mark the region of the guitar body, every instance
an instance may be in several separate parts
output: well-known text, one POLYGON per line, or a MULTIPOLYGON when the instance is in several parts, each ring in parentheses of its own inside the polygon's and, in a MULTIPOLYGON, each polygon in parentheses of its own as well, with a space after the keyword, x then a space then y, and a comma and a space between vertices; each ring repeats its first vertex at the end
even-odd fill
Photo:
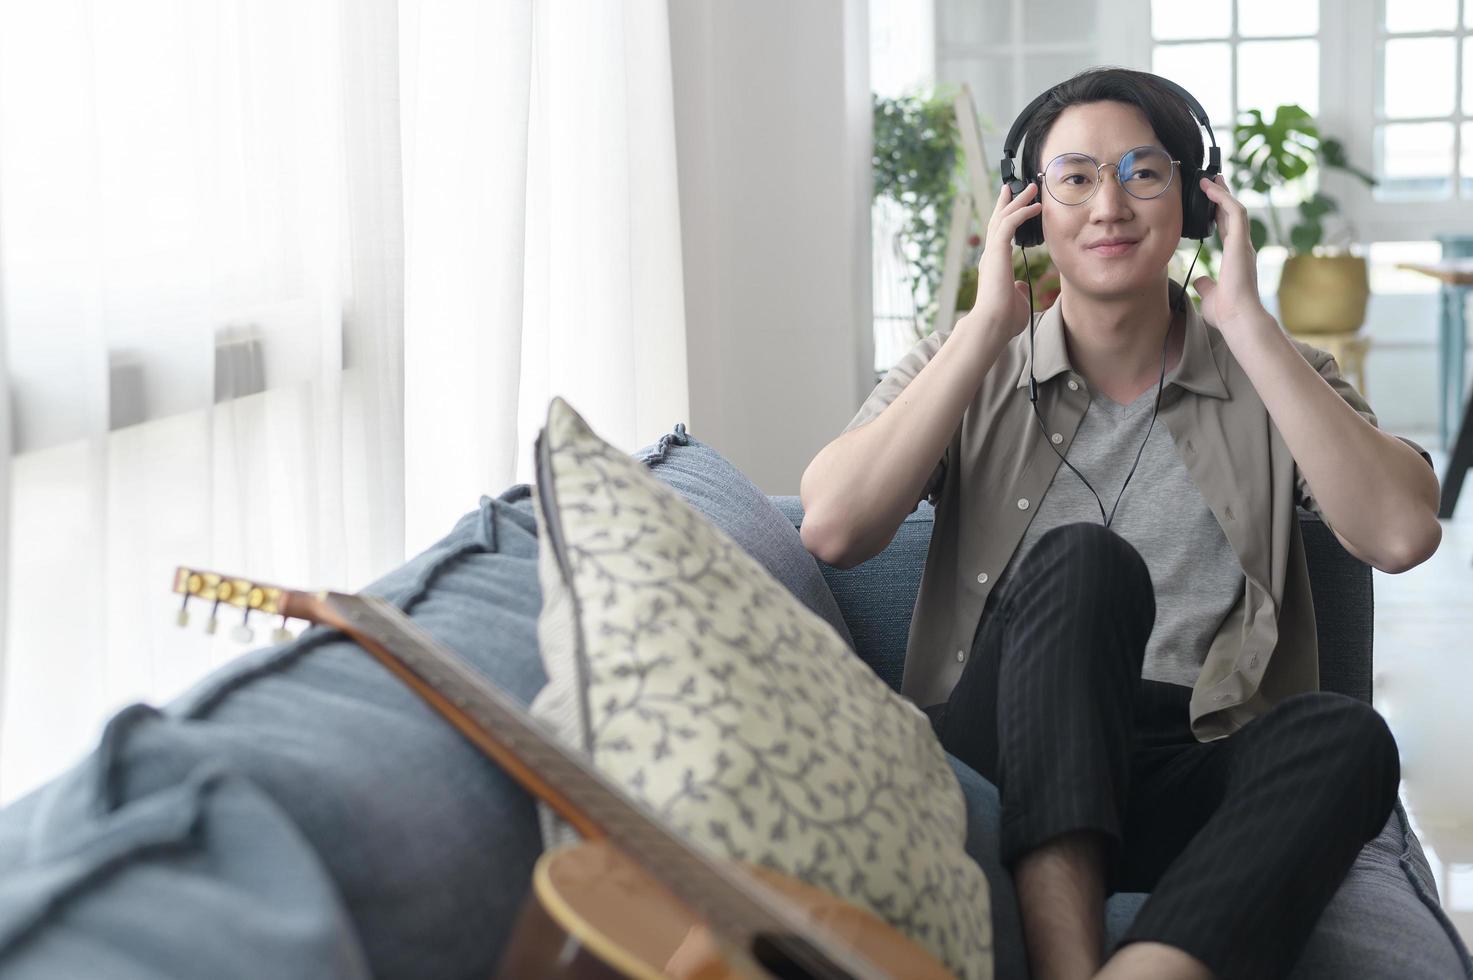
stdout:
MULTIPOLYGON (((527 978, 604 978, 712 980, 754 976, 749 970, 729 964, 699 916, 682 904, 665 886, 605 841, 582 841, 544 854, 535 867, 532 891, 524 906, 497 975, 504 980, 527 978)), ((927 980, 953 977, 927 952, 877 916, 802 882, 761 867, 741 865, 741 869, 807 912, 831 934, 891 976, 927 980)))

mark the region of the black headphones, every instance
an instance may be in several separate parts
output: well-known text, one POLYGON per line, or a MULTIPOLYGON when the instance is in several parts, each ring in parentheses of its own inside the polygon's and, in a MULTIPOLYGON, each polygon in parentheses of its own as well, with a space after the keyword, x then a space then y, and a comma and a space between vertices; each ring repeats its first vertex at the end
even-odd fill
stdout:
MULTIPOLYGON (((1037 318, 1033 312, 1032 274, 1028 267, 1026 248, 1040 246, 1044 241, 1041 213, 1021 224, 1015 234, 1015 244, 1022 246, 1030 308, 1029 331, 1029 397, 1040 433, 1064 465, 1077 476, 1098 502, 1104 527, 1110 528, 1124 492, 1136 470, 1152 431, 1161 404, 1170 332, 1169 326, 1163 341, 1158 386, 1150 424, 1132 465, 1108 514, 1099 495, 1087 479, 1052 442, 1038 407, 1038 384, 1033 372, 1033 336, 1037 318)), ((1198 256, 1203 242, 1213 232, 1216 207, 1200 186, 1197 169, 1183 162, 1181 166, 1183 185, 1183 220, 1182 237, 1199 240, 1198 256)), ((1010 187, 1014 199, 1032 182, 1039 183, 1039 200, 1044 192, 1041 179, 1034 175, 1025 181, 1015 175, 1014 158, 1025 127, 1034 113, 1055 91, 1057 84, 1034 99, 1015 120, 1006 139, 1000 169, 1002 180, 1010 187)), ((1182 87, 1162 77, 1142 72, 1180 96, 1207 132, 1211 143, 1208 167, 1203 175, 1214 180, 1220 172, 1220 151, 1205 112, 1195 98, 1182 87)), ((1186 290, 1196 259, 1195 255, 1182 284, 1172 316, 1186 301, 1186 290)))
MULTIPOLYGON (((1213 233, 1216 207, 1199 185, 1199 171, 1185 161, 1181 165, 1181 178, 1183 182, 1183 238, 1203 240, 1213 233)), ((1031 183, 1039 183, 1038 200, 1042 200, 1044 189, 1039 178, 1033 174, 1022 180, 1016 175, 1014 159, 1028 123, 1037 110, 1055 91, 1057 84, 1035 98, 1019 115, 1008 132, 1000 167, 1001 180, 1009 186, 1015 199, 1031 183)), ((1144 72, 1140 72, 1177 94, 1186 104, 1201 126, 1205 128, 1211 143, 1206 171, 1200 174, 1214 180, 1221 171, 1220 151, 1207 115, 1198 101, 1181 86, 1163 77, 1144 72)), ((1044 243, 1042 213, 1021 223, 1013 239, 1017 245, 1033 248, 1044 243)))

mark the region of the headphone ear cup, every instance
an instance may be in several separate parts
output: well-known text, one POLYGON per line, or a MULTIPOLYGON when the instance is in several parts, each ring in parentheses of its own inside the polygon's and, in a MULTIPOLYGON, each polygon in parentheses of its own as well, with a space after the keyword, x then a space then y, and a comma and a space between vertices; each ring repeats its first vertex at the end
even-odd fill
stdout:
MULTIPOLYGON (((1028 219, 1019 225, 1015 232, 1014 243, 1024 247, 1034 247, 1041 246, 1044 241, 1041 213, 1028 219)), ((1030 185, 1027 181, 1014 180, 1009 183, 1014 199, 1030 185)), ((1041 199, 1043 188, 1040 181, 1037 201, 1041 199)))
POLYGON ((1200 187, 1201 172, 1194 168, 1183 175, 1189 183, 1184 197, 1183 237, 1195 240, 1205 239, 1212 234, 1215 223, 1215 205, 1200 187))

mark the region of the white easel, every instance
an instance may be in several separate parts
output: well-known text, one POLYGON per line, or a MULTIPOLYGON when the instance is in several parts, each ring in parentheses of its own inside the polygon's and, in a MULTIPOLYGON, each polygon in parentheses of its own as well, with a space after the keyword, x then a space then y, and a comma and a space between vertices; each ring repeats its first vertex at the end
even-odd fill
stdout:
POLYGON ((957 94, 954 103, 966 170, 965 185, 957 190, 951 215, 941 281, 939 287, 935 332, 951 331, 955 318, 955 306, 959 287, 968 228, 972 215, 976 216, 979 228, 985 230, 991 215, 981 210, 995 193, 997 183, 987 162, 970 87, 964 83, 957 94))

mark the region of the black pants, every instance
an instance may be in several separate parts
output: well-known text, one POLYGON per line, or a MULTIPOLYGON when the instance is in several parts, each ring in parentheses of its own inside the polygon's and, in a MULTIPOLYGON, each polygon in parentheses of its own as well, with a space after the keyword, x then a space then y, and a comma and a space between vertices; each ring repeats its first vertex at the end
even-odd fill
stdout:
POLYGON ((1151 895, 1121 943, 1150 939, 1186 950, 1224 978, 1279 978, 1290 972, 1320 914, 1366 842, 1380 833, 1395 803, 1400 771, 1397 747, 1384 721, 1365 702, 1320 691, 1291 697, 1225 739, 1199 744, 1188 729, 1188 687, 1141 680, 1144 650, 1156 616, 1152 586, 1143 559, 1123 537, 1098 525, 1076 523, 1046 533, 995 594, 976 634, 970 660, 945 706, 930 711, 943 746, 996 784, 1002 797, 1001 854, 1007 865, 1050 839, 1072 831, 1098 831, 1108 843, 1108 891, 1149 891, 1151 895))

